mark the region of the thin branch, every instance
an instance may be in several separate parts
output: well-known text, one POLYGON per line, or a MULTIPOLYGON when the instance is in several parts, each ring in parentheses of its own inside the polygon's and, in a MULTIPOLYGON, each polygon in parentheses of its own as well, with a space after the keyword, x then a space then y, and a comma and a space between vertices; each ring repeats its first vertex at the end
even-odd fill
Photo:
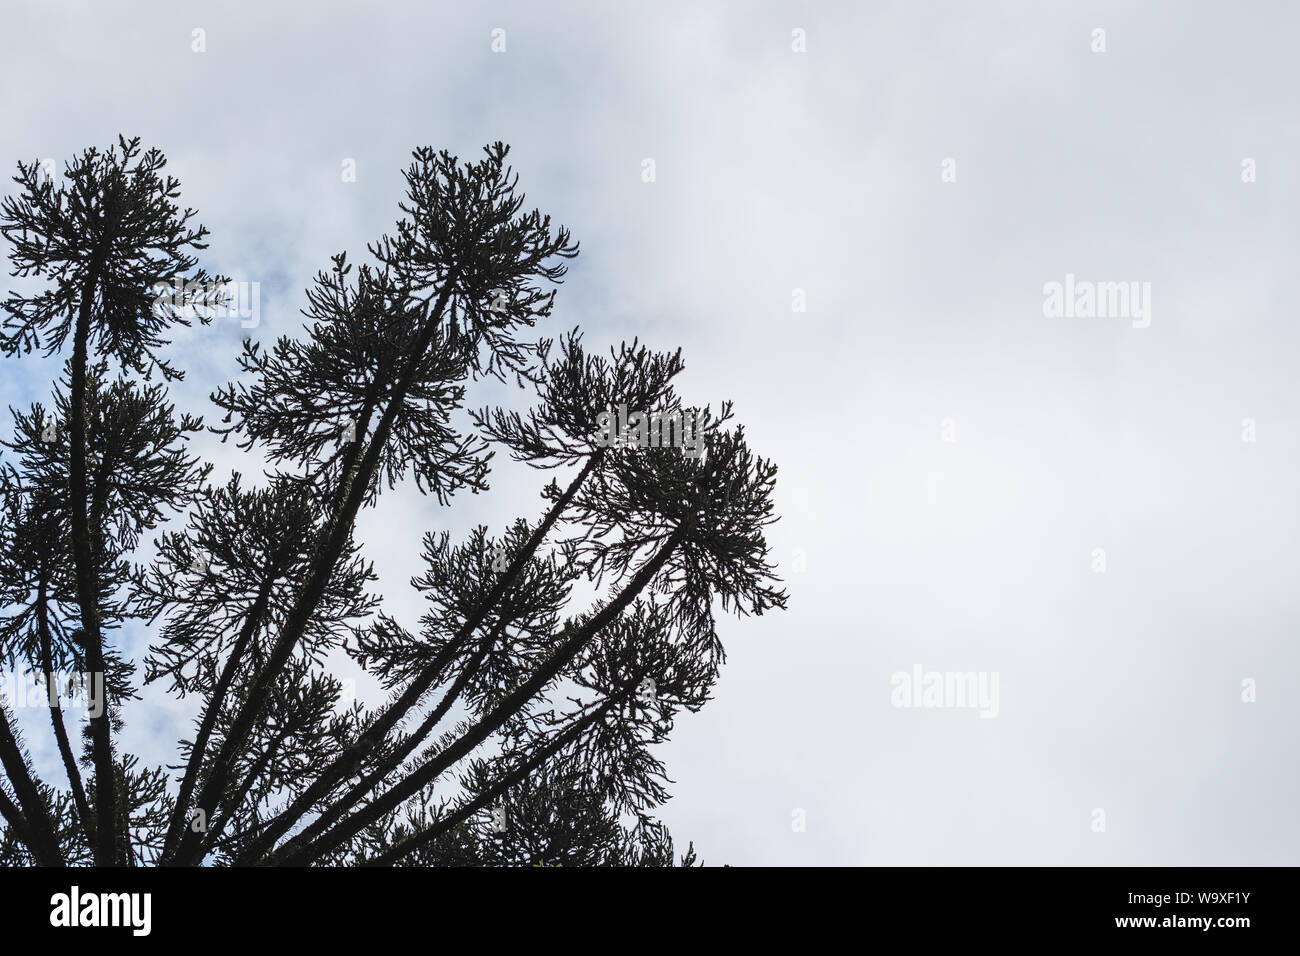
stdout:
POLYGON ((547 663, 459 739, 427 764, 410 774, 379 798, 341 823, 310 845, 278 861, 287 865, 302 864, 318 858, 336 848, 398 806, 483 742, 561 671, 592 638, 617 618, 634 599, 653 579, 685 537, 688 527, 681 524, 659 551, 645 563, 615 599, 603 608, 562 645, 547 663))

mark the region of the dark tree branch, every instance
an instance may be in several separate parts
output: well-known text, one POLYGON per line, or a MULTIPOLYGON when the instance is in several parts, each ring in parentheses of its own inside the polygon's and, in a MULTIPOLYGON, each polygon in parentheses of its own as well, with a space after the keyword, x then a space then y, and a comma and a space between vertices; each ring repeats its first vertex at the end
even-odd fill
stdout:
POLYGON ((566 641, 545 665, 453 744, 424 766, 413 772, 368 806, 354 814, 308 846, 279 860, 282 864, 293 865, 305 863, 333 850, 406 800, 483 742, 558 674, 594 636, 613 621, 653 579, 686 535, 684 526, 675 530, 658 552, 643 566, 616 598, 604 607, 566 641))
POLYGON ((21 805, 26 834, 24 841, 41 865, 63 866, 63 858, 59 848, 53 825, 47 812, 46 804, 29 772, 26 761, 10 726, 4 706, 0 704, 0 761, 21 805))
MULTIPOLYGON (((516 553, 496 584, 445 648, 383 713, 369 725, 365 736, 373 742, 385 738, 432 686, 450 659, 480 626, 535 554, 589 476, 602 460, 602 452, 590 456, 566 489, 556 500, 520 551, 516 553)), ((253 844, 245 858, 250 862, 259 859, 318 800, 328 792, 362 756, 354 746, 346 750, 313 783, 253 844)), ((440 720, 456 697, 449 693, 444 706, 440 705, 402 747, 376 769, 375 775, 392 773, 440 720)), ((328 814, 331 820, 354 806, 371 788, 357 785, 328 814)), ((468 668, 460 679, 457 694, 471 676, 468 668)), ((319 832, 320 823, 313 824, 312 833, 319 832)))

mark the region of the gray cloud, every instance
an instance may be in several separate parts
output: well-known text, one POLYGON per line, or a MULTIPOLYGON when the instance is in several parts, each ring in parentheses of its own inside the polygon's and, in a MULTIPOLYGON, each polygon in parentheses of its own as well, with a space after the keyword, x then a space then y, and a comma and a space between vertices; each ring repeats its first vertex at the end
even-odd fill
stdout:
MULTIPOLYGON (((0 12, 6 43, 0 161, 69 155, 127 132, 161 147, 213 235, 209 267, 263 284, 262 338, 296 331, 303 286, 343 248, 356 255, 393 222, 409 148, 426 143, 469 156, 488 140, 508 140, 530 200, 572 228, 585 249, 561 295, 553 332, 581 323, 593 345, 639 336, 653 347, 685 349, 684 393, 698 402, 732 398, 755 447, 782 466, 773 551, 789 574, 790 610, 725 627, 729 660, 713 703, 681 723, 665 756, 677 786, 662 816, 716 864, 1294 864, 1297 859, 1297 559, 1300 396, 1293 373, 1296 176, 1294 9, 1280 2, 1232 12, 1214 4, 777 4, 329 4, 49 5, 0 12), (889 675, 919 663, 928 669, 1000 673, 1000 715, 890 707, 889 675), (1089 280, 1151 282, 1152 322, 1043 316, 1043 285, 1070 274, 1089 280), (1241 702, 1241 679, 1258 680, 1258 702, 1241 702), (494 27, 507 30, 507 53, 490 52, 494 27), (206 29, 207 53, 191 53, 192 29, 206 29), (807 53, 791 52, 792 29, 806 29, 807 53), (1241 182, 1243 158, 1257 161, 1258 181, 1241 182), (357 182, 340 182, 343 159, 356 160, 357 182), (1090 52, 1095 27, 1106 29, 1106 53, 1090 52), (655 159, 657 181, 641 182, 642 159, 655 159), (1092 572, 1093 548, 1106 549, 1106 573, 1092 572), (1091 831, 1093 809, 1106 809, 1106 833, 1091 831), (807 312, 791 312, 793 289, 806 291, 807 312), (944 159, 956 160, 956 183, 940 180, 944 159), (1244 418, 1256 421, 1257 441, 1241 441, 1244 418)), ((423 532, 528 514, 542 481, 502 466, 490 494, 441 510, 410 492, 389 497, 363 523, 388 598, 408 622, 420 612, 408 587, 423 532)), ((230 323, 183 334, 176 347, 192 375, 176 392, 184 408, 201 410, 208 390, 232 375, 241 329, 230 323)), ((127 744, 164 763, 189 711, 152 694, 129 712, 127 744)), ((46 396, 48 377, 7 361, 0 396, 11 405, 46 396)), ((59 780, 55 755, 34 748, 44 770, 59 780)))

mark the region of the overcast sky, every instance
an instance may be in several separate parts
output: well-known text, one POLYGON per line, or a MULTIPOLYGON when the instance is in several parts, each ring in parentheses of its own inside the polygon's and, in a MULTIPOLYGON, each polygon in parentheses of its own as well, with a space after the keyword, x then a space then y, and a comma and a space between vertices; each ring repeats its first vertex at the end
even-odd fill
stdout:
MULTIPOLYGON (((661 816, 712 864, 1293 864, 1300 863, 1298 693, 1300 395, 1295 297, 1298 199, 1296 8, 1290 3, 540 3, 1 3, 0 166, 70 155, 128 133, 162 149, 213 238, 205 266, 261 286, 260 339, 298 331, 307 283, 341 249, 355 256, 394 222, 409 150, 427 144, 472 159, 486 142, 505 140, 530 202, 571 228, 584 247, 559 298, 550 334, 581 324, 593 346, 633 339, 684 353, 683 396, 696 404, 731 399, 753 447, 780 465, 772 547, 792 594, 787 612, 723 625, 729 659, 712 703, 680 721, 664 753, 676 794, 661 816), (916 669, 997 676, 997 716, 969 708, 898 707, 891 676, 916 669), (1120 315, 1049 308, 1049 284, 1135 283, 1120 315)), ((388 603, 411 626, 421 609, 410 587, 422 533, 539 514, 541 478, 503 467, 487 496, 464 496, 446 511, 410 492, 389 495, 361 524, 388 603)), ((211 414, 205 395, 233 375, 241 327, 225 320, 176 341, 188 379, 173 391, 183 409, 211 414)), ((193 713, 153 693, 127 710, 126 747, 164 764, 193 713)), ((26 359, 4 361, 0 404, 47 400, 50 370, 26 359)), ((28 737, 42 774, 62 781, 48 733, 28 737)), ((138 661, 149 634, 124 635, 138 661)), ((241 460, 217 445, 223 468, 241 460)))

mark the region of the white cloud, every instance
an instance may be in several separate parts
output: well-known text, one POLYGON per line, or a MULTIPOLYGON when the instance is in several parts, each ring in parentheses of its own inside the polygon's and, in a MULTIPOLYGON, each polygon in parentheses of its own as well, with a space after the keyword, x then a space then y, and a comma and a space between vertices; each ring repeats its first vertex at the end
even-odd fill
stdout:
MULTIPOLYGON (((560 297, 553 333, 581 323, 595 346, 638 335, 654 347, 685 349, 684 392, 694 400, 733 399, 755 447, 782 466, 774 555, 807 554, 788 612, 726 626, 730 659, 714 702, 682 722, 666 755, 677 795, 663 816, 712 863, 1294 863, 1300 838, 1291 810, 1300 792, 1293 756, 1297 530, 1293 296, 1296 131, 1285 93, 1296 85, 1289 6, 1229 17, 1213 4, 1099 5, 1080 13, 1026 3, 937 8, 843 4, 607 5, 228 4, 213 10, 144 3, 131 17, 94 3, 7 10, 1 159, 64 156, 127 131, 163 148, 213 236, 213 267, 264 284, 262 337, 294 332, 303 288, 336 250, 354 252, 391 225, 409 148, 425 143, 469 155, 488 140, 507 140, 530 200, 572 228, 585 249, 560 297), (914 665, 1002 673, 1002 711, 996 720, 888 707, 889 674, 914 665), (1067 274, 1152 282, 1153 324, 1043 318, 1041 287, 1067 274), (1259 703, 1238 701, 1244 676, 1260 679, 1259 703), (1108 52, 1090 53, 1090 30, 1106 25, 1108 52), (1108 833, 1089 832, 1090 811, 1107 807, 1108 833), (1244 156, 1258 159, 1258 183, 1239 180, 1244 156), (193 27, 207 29, 208 53, 189 51, 193 27), (1239 421, 1259 421, 1257 443, 1240 442, 1239 421), (490 30, 507 29, 507 53, 490 52, 490 30), (790 51, 791 28, 807 30, 807 53, 790 51), (1104 576, 1088 567, 1095 546, 1108 550, 1104 576), (357 183, 340 182, 340 162, 356 159, 357 183), (957 182, 941 183, 941 161, 956 159, 957 182), (807 810, 807 832, 791 832, 792 809, 807 810), (808 312, 791 312, 792 289, 806 290, 808 312), (645 157, 656 160, 656 183, 639 178, 645 157), (956 421, 956 442, 940 439, 943 419, 956 421)), ((463 499, 449 512, 396 495, 364 522, 389 594, 406 615, 418 613, 405 589, 422 531, 524 514, 541 482, 504 469, 489 499, 463 499)), ((189 408, 233 372, 239 330, 196 329, 178 344, 197 369, 178 395, 189 408)), ((45 388, 8 380, 7 400, 44 396, 45 388)))

